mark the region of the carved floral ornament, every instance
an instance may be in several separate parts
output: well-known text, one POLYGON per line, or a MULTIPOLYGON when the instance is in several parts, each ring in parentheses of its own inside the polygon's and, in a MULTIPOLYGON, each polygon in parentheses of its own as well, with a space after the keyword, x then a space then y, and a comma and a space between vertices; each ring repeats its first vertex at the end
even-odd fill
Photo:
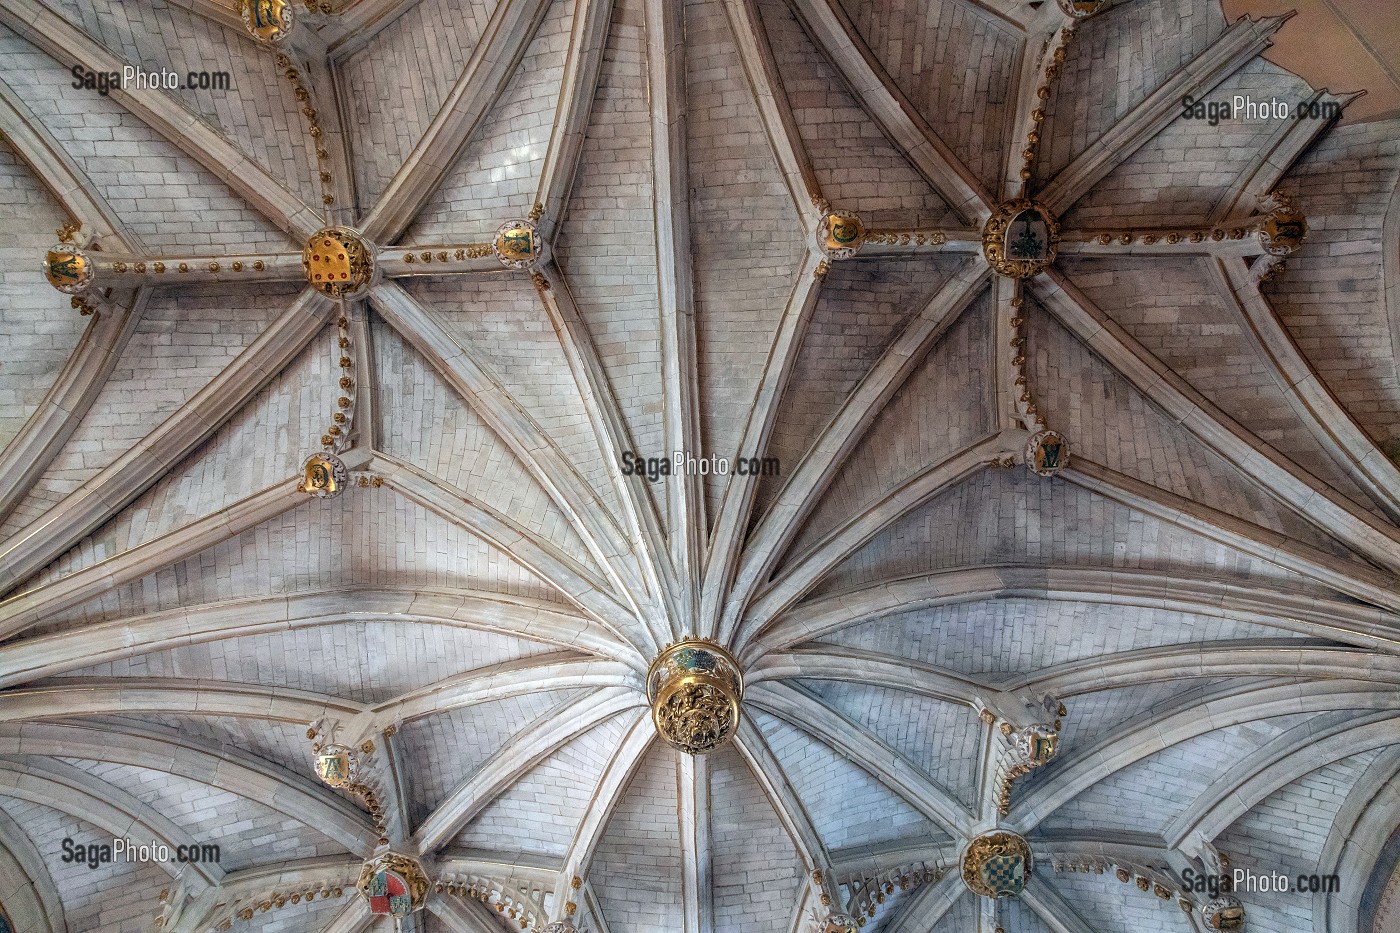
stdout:
POLYGON ((670 745, 692 755, 713 751, 730 739, 738 727, 743 689, 742 675, 733 657, 717 644, 701 639, 688 639, 665 648, 651 664, 647 677, 647 692, 657 733, 670 745))

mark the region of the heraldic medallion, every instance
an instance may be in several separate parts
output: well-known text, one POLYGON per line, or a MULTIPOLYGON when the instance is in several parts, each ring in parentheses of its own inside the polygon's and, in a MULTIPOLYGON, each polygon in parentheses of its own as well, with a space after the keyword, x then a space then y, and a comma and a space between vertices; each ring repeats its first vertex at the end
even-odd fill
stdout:
POLYGON ((304 464, 303 480, 299 485, 299 491, 305 492, 318 498, 331 498, 340 494, 343 490, 348 477, 348 472, 342 461, 331 453, 318 453, 311 456, 304 464))
POLYGON ((328 744, 321 747, 317 754, 315 762, 315 770, 321 781, 332 787, 343 787, 351 783, 355 778, 357 770, 357 763, 352 749, 347 746, 339 744, 328 744))
POLYGON ((61 243, 50 248, 46 255, 44 266, 45 275, 48 281, 55 289, 66 294, 77 294, 88 288, 92 281, 94 273, 93 263, 85 253, 70 244, 61 243))
POLYGON ((294 12, 292 4, 289 0, 241 0, 241 12, 245 27, 252 36, 259 41, 269 44, 279 44, 290 32, 294 23, 294 12))
POLYGON ((1058 432, 1047 430, 1036 433, 1028 440, 1025 450, 1025 463, 1031 471, 1041 476, 1050 476, 1059 472, 1067 466, 1069 461, 1069 446, 1064 437, 1058 432))
POLYGON ((962 857, 962 874, 965 884, 976 894, 990 898, 1019 895, 1032 873, 1032 857, 1029 845, 1023 837, 1013 832, 1001 830, 983 834, 970 841, 962 857))
POLYGON ((424 906, 430 883, 416 859, 393 852, 385 852, 364 865, 357 887, 368 903, 372 914, 403 918, 424 906))
POLYGON ((1049 266, 1055 258, 1060 238, 1058 221, 1043 207, 1030 200, 1020 199, 1004 203, 987 221, 982 236, 984 257, 995 272, 1004 276, 1019 279, 1036 275, 1049 266))
POLYGON ((1225 894, 1210 901, 1201 908, 1206 929, 1220 931, 1243 931, 1245 922, 1245 912, 1241 901, 1233 895, 1225 894))
POLYGON ((499 227, 492 245, 494 253, 503 264, 510 268, 521 269, 535 264, 540 258, 543 244, 536 225, 527 219, 509 221, 499 227))
POLYGON ((1276 199, 1282 203, 1267 215, 1259 231, 1260 241, 1266 252, 1274 256, 1286 256, 1300 247, 1306 238, 1308 228, 1305 215, 1293 206, 1292 202, 1284 197, 1276 195, 1276 199))
POLYGON ((867 236, 867 231, 863 223, 857 215, 848 211, 836 211, 825 214, 822 218, 817 231, 817 242, 819 247, 829 259, 845 259, 854 256, 862 246, 867 236))
POLYGON ((373 252, 355 231, 347 227, 331 227, 319 231, 311 236, 303 250, 303 264, 309 284, 332 298, 348 298, 354 296, 370 284, 374 271, 373 252))

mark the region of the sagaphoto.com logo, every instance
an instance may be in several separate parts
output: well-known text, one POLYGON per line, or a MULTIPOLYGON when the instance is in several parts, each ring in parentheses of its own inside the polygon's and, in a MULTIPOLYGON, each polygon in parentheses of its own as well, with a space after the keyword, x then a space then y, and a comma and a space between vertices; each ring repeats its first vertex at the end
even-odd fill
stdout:
POLYGON ((121 71, 95 72, 76 64, 71 69, 73 89, 96 91, 99 95, 106 96, 113 90, 207 90, 226 91, 231 89, 231 74, 226 71, 190 71, 183 74, 167 68, 151 70, 128 65, 123 67, 121 71))

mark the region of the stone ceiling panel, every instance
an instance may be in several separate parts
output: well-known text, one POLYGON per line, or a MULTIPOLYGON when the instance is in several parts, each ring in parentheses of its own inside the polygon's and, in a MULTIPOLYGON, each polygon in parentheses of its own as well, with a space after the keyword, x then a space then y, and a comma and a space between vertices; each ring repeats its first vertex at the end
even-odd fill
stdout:
POLYGON ((1082 24, 1070 45, 1062 76, 1055 84, 1046 105, 1042 151, 1033 179, 1040 187, 1098 139, 1114 123, 1221 35, 1226 25, 1218 3, 1213 0, 1168 0, 1156 5, 1122 4, 1082 24))
POLYGON ((779 458, 783 474, 762 479, 759 489, 756 516, 770 503, 805 454, 866 375, 963 262, 959 258, 935 255, 836 264, 827 274, 803 337, 802 344, 775 420, 768 453, 779 458))
MULTIPOLYGON (((1109 262, 1088 258, 1064 264, 1071 281, 1154 355, 1237 422, 1362 507, 1380 515, 1375 503, 1328 454, 1292 408, 1246 330, 1247 322, 1232 297, 1217 286, 1211 259, 1181 260, 1170 264, 1127 257, 1109 262)), ((1098 456, 1098 446, 1110 446, 1109 425, 1144 406, 1142 395, 1081 344, 1042 312, 1033 316, 1031 347, 1036 351, 1038 382, 1050 413, 1068 416, 1054 422, 1093 442, 1090 455, 1103 464, 1145 462, 1157 468, 1133 473, 1146 480, 1203 501, 1252 504, 1253 508, 1234 507, 1238 515, 1343 555, 1344 551, 1300 518, 1241 479, 1240 473, 1189 435, 1151 401, 1153 434, 1169 435, 1160 439, 1142 436, 1141 417, 1134 418, 1136 432, 1121 428, 1113 434, 1124 452, 1116 456, 1110 447, 1098 456), (1149 455, 1143 449, 1173 442, 1179 453, 1171 458, 1149 455), (1165 462, 1180 462, 1194 477, 1172 477, 1159 469, 1165 462), (1222 486, 1217 493, 1204 492, 1206 484, 1222 486), (1090 394, 1090 382, 1104 387, 1090 394), (1105 426, 1095 435, 1094 425, 1105 426)))
POLYGON ((849 90, 841 75, 824 58, 787 6, 777 0, 761 0, 759 5, 789 101, 823 193, 835 208, 856 211, 867 225, 898 228, 935 227, 955 219, 947 203, 888 140, 849 90))
POLYGON ((89 90, 80 91, 81 108, 74 103, 71 69, 52 59, 5 27, 0 25, 0 56, 6 63, 5 79, 90 177, 118 214, 149 247, 178 252, 200 252, 212 246, 247 251, 280 251, 292 245, 286 235, 241 200, 230 187, 111 99, 89 90))
POLYGON ((0 805, 38 845, 40 854, 56 888, 62 892, 65 917, 69 930, 146 930, 157 911, 159 892, 173 883, 170 875, 155 863, 115 861, 93 867, 73 861, 64 863, 61 839, 70 838, 75 846, 111 844, 112 834, 58 810, 0 795, 0 805))
POLYGON ((790 555, 799 555, 868 510, 911 479, 983 438, 993 427, 992 387, 985 378, 992 364, 990 299, 985 296, 973 302, 891 397, 833 479, 790 550, 790 555))
MULTIPOLYGON (((791 301, 801 294, 800 265, 807 252, 807 237, 774 158, 721 0, 686 0, 687 150, 691 194, 689 202, 702 441, 705 451, 730 459, 737 455, 775 335, 791 301)), ((713 523, 728 480, 711 475, 705 482, 708 515, 713 523)))
POLYGON ((1011 470, 987 470, 967 480, 891 525, 831 572, 812 594, 825 595, 880 581, 939 570, 988 564, 1070 565, 1199 573, 1235 580, 1253 579, 1305 589, 1309 584, 1302 576, 1061 480, 1037 478, 1019 467, 1011 470))
POLYGON ((1024 38, 1004 20, 985 11, 979 4, 957 0, 930 0, 896 5, 874 0, 843 0, 843 6, 868 46, 918 112, 990 191, 1001 190, 1008 139, 1009 109, 1014 109, 1018 62, 1024 38))
POLYGON ((0 139, 0 208, 11 221, 0 227, 0 259, 5 271, 0 274, 0 303, 6 311, 0 318, 0 342, 8 348, 6 365, 0 368, 0 451, 15 437, 39 405, 91 321, 68 308, 69 301, 51 289, 34 257, 41 255, 56 239, 53 233, 69 218, 20 158, 6 140, 0 139))
POLYGON ((427 361, 395 332, 385 327, 375 329, 376 359, 379 372, 382 450, 447 481, 473 498, 531 530, 598 574, 599 568, 572 523, 540 484, 534 481, 505 441, 452 389, 427 361), (429 432, 422 429, 424 424, 435 425, 429 432))
MULTIPOLYGON (((1278 872, 1291 879, 1319 872, 1322 853, 1334 820, 1353 785, 1380 752, 1372 751, 1347 757, 1324 767, 1276 791, 1223 832, 1216 840, 1219 848, 1230 856, 1232 865, 1259 874, 1278 872)), ((1251 926, 1267 933, 1284 933, 1312 923, 1313 896, 1307 892, 1242 894, 1251 926)), ((1367 879, 1342 877, 1343 890, 1358 890, 1367 879)))
MULTIPOLYGON (((1048 874, 1057 891, 1072 904, 1091 929, 1118 929, 1131 930, 1135 933, 1177 933, 1185 928, 1186 922, 1174 900, 1162 900, 1150 892, 1142 892, 1133 884, 1122 884, 1109 872, 1102 875, 1090 873, 1072 873, 1048 874)), ((1253 930, 1253 914, 1249 921, 1253 930)))
MULTIPOLYGON (((1169 823, 1238 763, 1284 732, 1310 718, 1307 714, 1279 717, 1232 726, 1175 744, 1104 779, 1049 815, 1041 827, 1046 833, 1067 832, 1088 822, 1106 831, 1143 832, 1162 836, 1169 823)), ((1054 780, 1061 770, 1051 766, 1034 775, 1017 794, 1028 794, 1054 780)))
POLYGON ((816 741, 807 733, 769 714, 754 712, 753 717, 761 729, 807 811, 819 836, 830 849, 904 840, 935 844, 945 837, 945 833, 844 755, 843 750, 834 750, 816 741))
MULTIPOLYGON (((1151 228, 1167 226, 1207 228, 1218 221, 1215 214, 1254 169, 1279 125, 1273 120, 1223 120, 1213 127, 1205 120, 1186 120, 1178 118, 1104 178, 1063 217, 1064 222, 1086 229, 1121 229, 1134 225, 1151 228)), ((1255 101, 1286 100, 1290 107, 1312 96, 1306 83, 1267 61, 1256 59, 1222 82, 1209 96, 1209 101, 1231 103, 1238 94, 1255 101)), ((1241 202, 1234 217, 1247 216, 1261 205, 1241 202)))
MULTIPOLYGON (((47 619, 36 631, 59 631, 79 622, 90 622, 228 599, 366 585, 459 589, 501 592, 554 601, 559 592, 488 543, 387 489, 353 490, 336 500, 310 500, 241 534, 161 570, 47 619)), ((68 569, 62 560, 51 569, 60 576, 68 569)))
POLYGON ((1321 140, 1285 177, 1282 187, 1295 192, 1308 217, 1310 230, 1306 249, 1291 257, 1286 268, 1262 288, 1312 366, 1359 424, 1394 459, 1400 437, 1400 352, 1396 337, 1400 309, 1394 296, 1400 214, 1396 180, 1400 175, 1400 147, 1395 120, 1340 127, 1321 140))
MULTIPOLYGON (((995 679, 1034 672, 1050 666, 1154 646, 1258 638, 1290 638, 1287 631, 1211 616, 1193 615, 1166 609, 1081 602, 1006 598, 901 612, 852 626, 822 638, 820 642, 887 654, 970 675, 999 675, 995 679)), ((1076 723, 1073 710, 1067 722, 1076 723)))
POLYGON ((419 0, 408 4, 401 14, 338 66, 352 126, 360 128, 352 142, 358 208, 368 212, 421 139, 460 76, 496 7, 496 0, 419 0))
POLYGON ((453 845, 512 855, 543 857, 549 863, 562 861, 592 798, 584 789, 596 787, 605 767, 625 737, 631 718, 625 712, 603 723, 544 758, 529 774, 494 799, 455 839, 453 845))
POLYGON ((651 933, 682 928, 682 855, 678 842, 676 755, 681 754, 658 742, 644 758, 627 792, 613 813, 599 845, 591 876, 602 909, 612 933, 651 933))
MULTIPOLYGON (((447 331, 478 355, 492 373, 510 387, 511 396, 558 446, 612 515, 620 511, 609 473, 617 466, 605 462, 585 404, 551 320, 534 289, 524 281, 494 277, 462 277, 444 280, 427 280, 409 285, 409 292, 430 308, 447 331)), ((420 433, 413 424, 396 428, 420 433)))
POLYGON ((582 694, 572 690, 555 690, 488 702, 410 722, 402 730, 400 740, 405 761, 418 762, 418 773, 410 788, 410 821, 416 825, 447 797, 458 784, 467 779, 493 754, 510 744, 519 731, 577 700, 582 694))
POLYGON ((231 94, 221 89, 182 88, 168 94, 222 132, 247 156, 308 204, 320 204, 320 187, 313 171, 317 163, 314 142, 306 132, 300 103, 276 62, 275 53, 254 43, 245 32, 222 26, 166 0, 71 0, 63 5, 65 18, 127 63, 151 71, 164 67, 178 74, 183 84, 189 71, 227 72, 231 94))
POLYGON ((513 78, 453 168, 403 238, 404 243, 479 242, 492 240, 498 225, 508 220, 527 216, 532 209, 550 139, 577 3, 573 0, 555 0, 548 5, 544 19, 513 78))
POLYGON ((355 618, 311 628, 238 637, 122 659, 73 671, 65 677, 169 677, 286 687, 375 705, 466 671, 550 651, 549 646, 486 632, 420 622, 373 621, 355 618))
POLYGON ((781 930, 789 922, 804 876, 793 843, 745 761, 735 749, 727 748, 713 756, 709 764, 711 804, 709 817, 714 855, 714 906, 716 930, 781 930))
MULTIPOLYGON (((643 6, 640 0, 615 0, 603 61, 583 149, 555 251, 631 435, 633 449, 645 457, 666 457, 664 448, 656 236, 652 207, 654 195, 651 129, 647 90, 647 55, 643 6)), ((665 503, 666 480, 651 485, 654 502, 665 503)))
POLYGON ((972 709, 909 693, 861 684, 829 681, 799 681, 803 686, 842 714, 864 727, 906 758, 970 808, 975 806, 977 791, 977 772, 982 743, 976 724, 976 712, 972 709))
MULTIPOLYGON (((163 422, 222 371, 294 298, 295 292, 279 286, 263 286, 234 303, 212 291, 196 296, 156 293, 108 382, 73 436, 0 531, 15 534, 76 491, 163 422)), ((328 423, 336 396, 332 338, 323 332, 207 440, 78 548, 96 558, 113 555, 224 508, 245 497, 298 474, 311 445, 328 423)), ((68 557, 71 571, 86 566, 82 558, 68 557)))

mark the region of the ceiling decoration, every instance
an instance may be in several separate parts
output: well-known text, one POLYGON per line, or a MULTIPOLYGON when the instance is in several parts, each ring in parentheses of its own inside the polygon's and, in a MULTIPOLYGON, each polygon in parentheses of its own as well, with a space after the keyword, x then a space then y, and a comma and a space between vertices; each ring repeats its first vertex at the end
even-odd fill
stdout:
POLYGON ((1232 895, 1188 882, 1232 869, 1370 879, 1395 824, 1400 674, 1400 472, 1380 447, 1400 398, 1395 380, 1396 153, 1392 125, 1333 126, 1346 103, 1261 60, 1287 18, 1224 20, 1216 0, 1044 3, 852 0, 360 0, 342 5, 251 0, 0 0, 0 192, 18 219, 0 234, 0 326, 34 370, 0 367, 0 396, 24 414, 0 423, 0 919, 20 931, 445 931, 894 933, 1269 930, 1358 933, 1358 897, 1232 895), (1244 90, 1312 100, 1327 117, 1254 128, 1198 121, 1180 102, 1244 90), (232 90, 72 87, 70 67, 104 75, 158 57, 228 69, 232 90), (60 855, 120 834, 210 858, 87 866, 60 855))

